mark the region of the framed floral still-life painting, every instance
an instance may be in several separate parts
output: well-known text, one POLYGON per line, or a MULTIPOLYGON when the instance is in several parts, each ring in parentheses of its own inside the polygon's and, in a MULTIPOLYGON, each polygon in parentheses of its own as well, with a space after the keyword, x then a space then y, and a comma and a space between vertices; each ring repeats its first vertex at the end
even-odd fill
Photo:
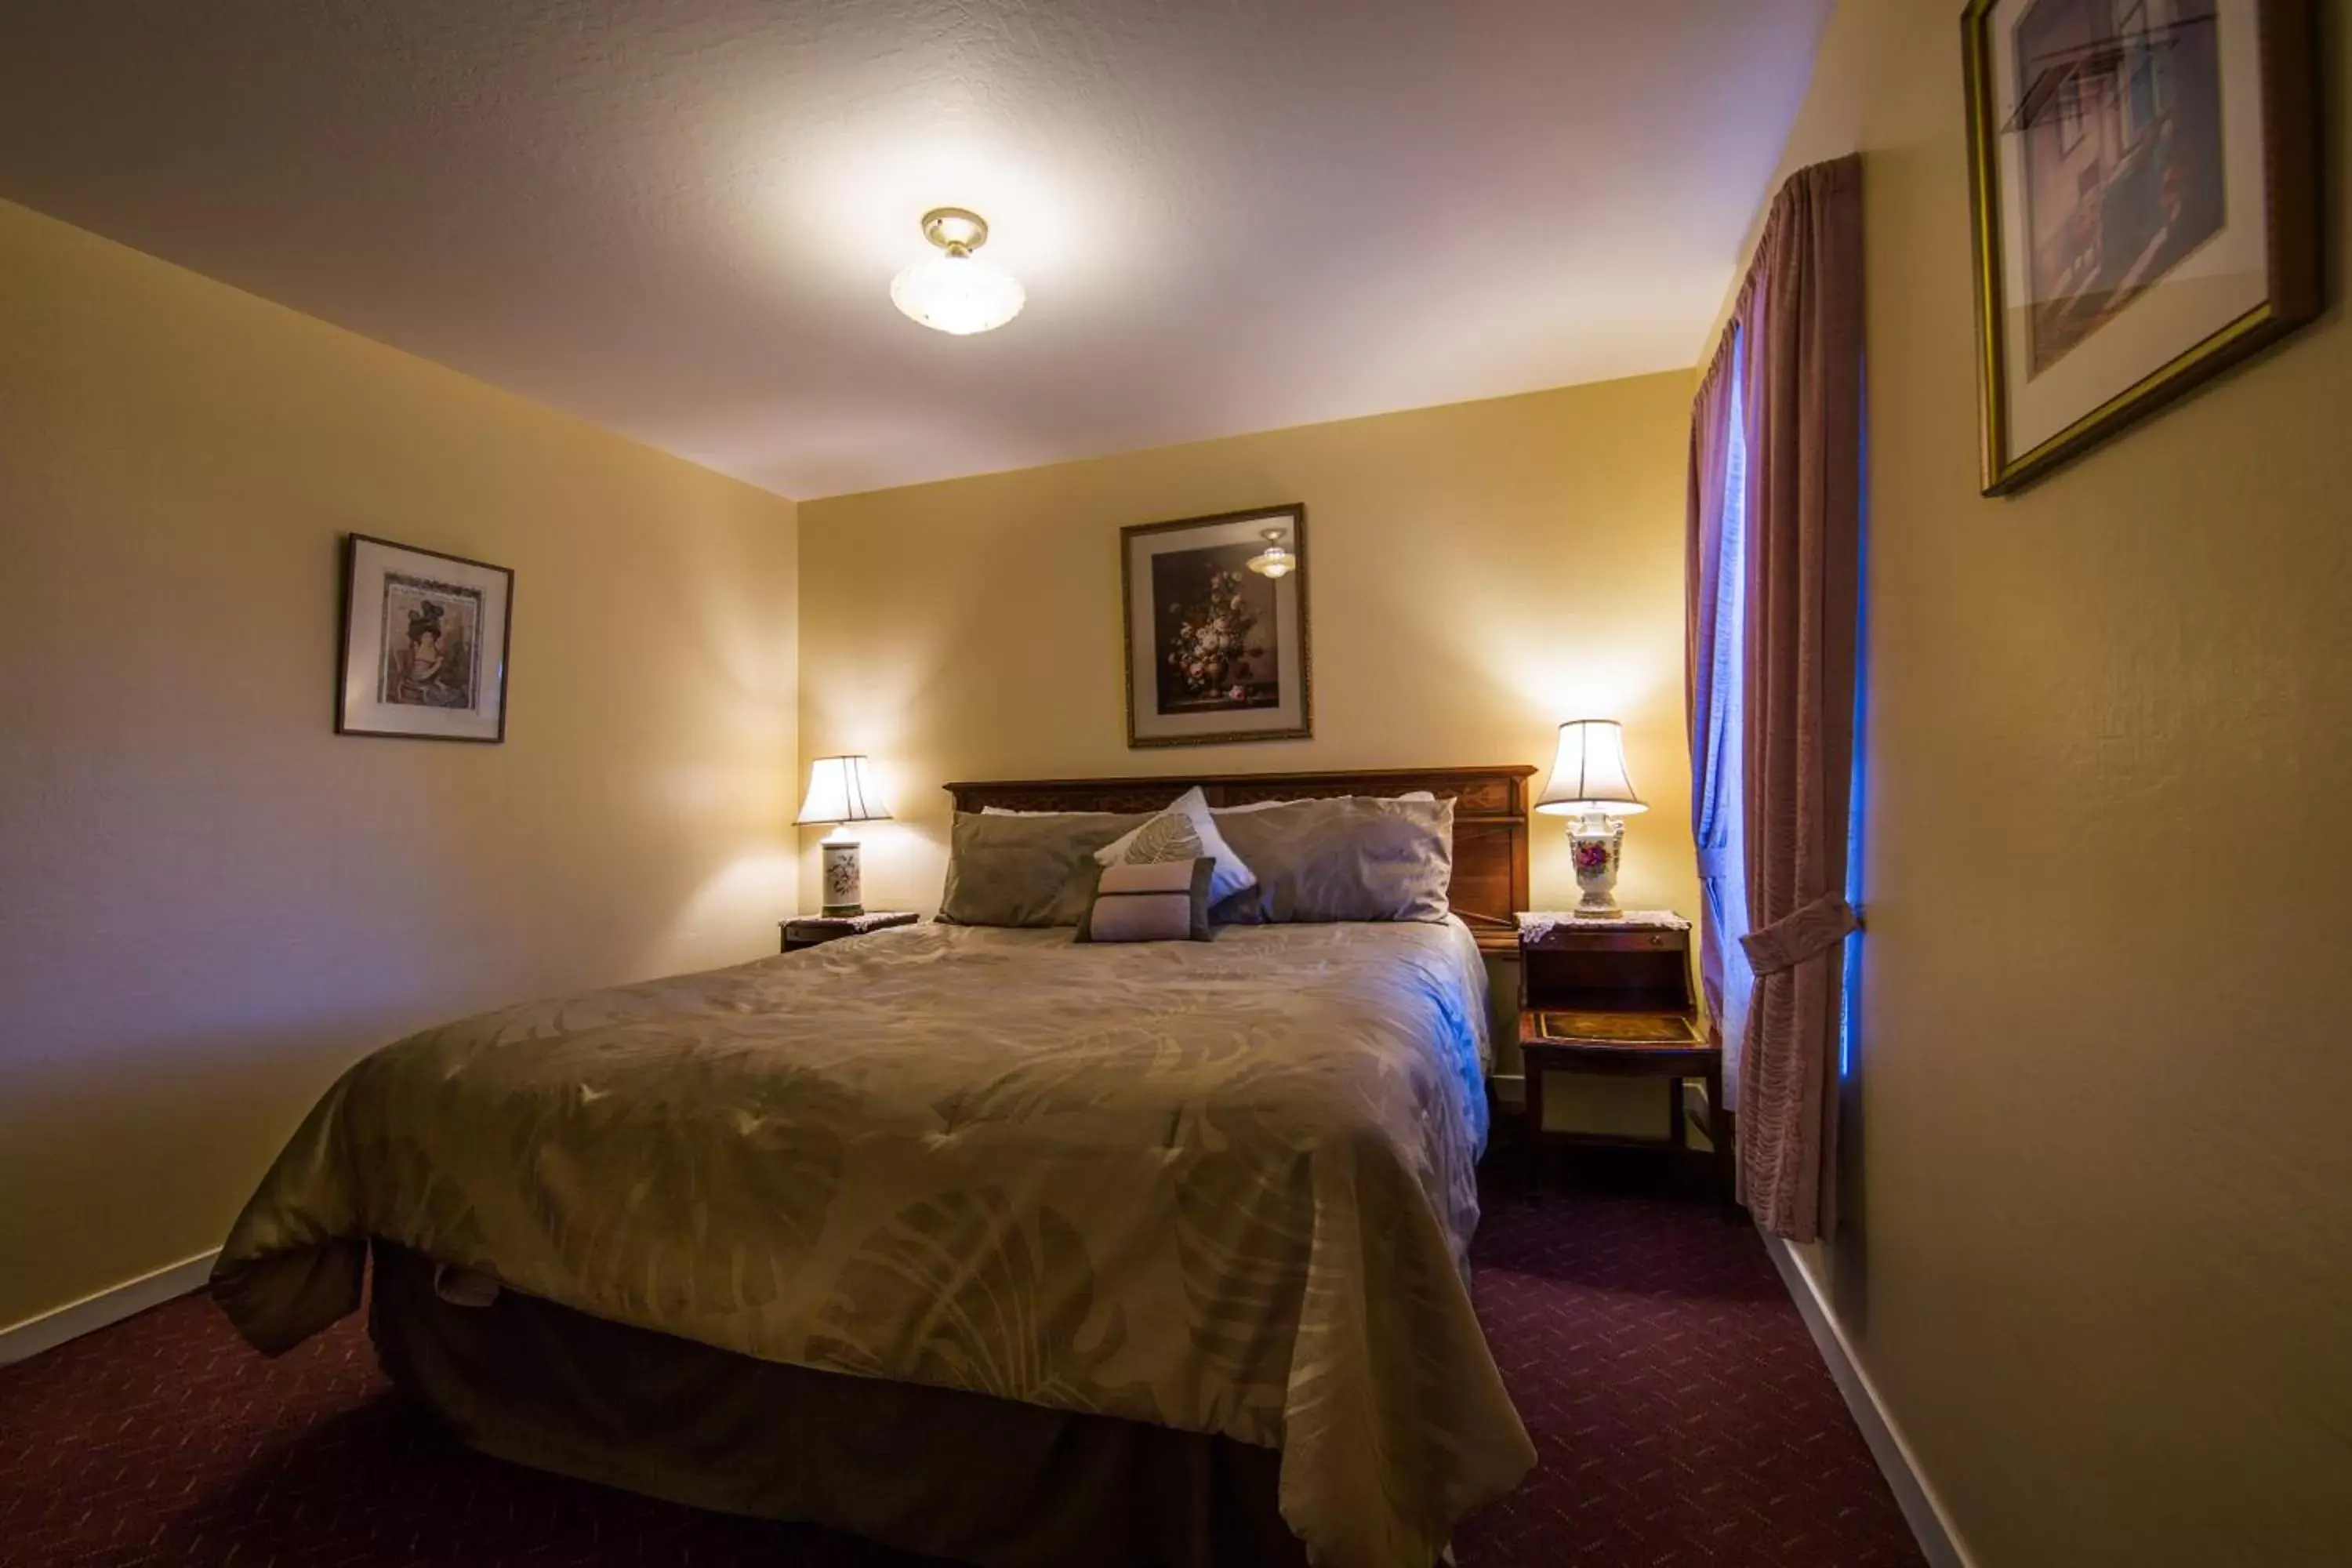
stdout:
POLYGON ((1144 747, 1306 738, 1311 735, 1305 508, 1290 505, 1123 529, 1121 538, 1129 746, 1144 747))
POLYGON ((336 732, 498 743, 504 739, 507 666, 513 574, 505 568, 353 533, 345 540, 341 648, 337 689, 336 732))
POLYGON ((1971 0, 1963 20, 1981 360, 1984 491, 1997 495, 2019 489, 2316 315, 2319 300, 2313 28, 2308 0, 1971 0))

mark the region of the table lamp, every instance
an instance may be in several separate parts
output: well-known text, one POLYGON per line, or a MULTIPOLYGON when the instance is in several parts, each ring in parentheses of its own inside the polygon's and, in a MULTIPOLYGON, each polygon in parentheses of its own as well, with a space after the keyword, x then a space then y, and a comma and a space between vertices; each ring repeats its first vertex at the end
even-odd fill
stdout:
POLYGON ((818 758, 813 763, 806 795, 794 820, 796 825, 836 825, 821 844, 823 858, 823 915, 850 916, 863 913, 858 840, 847 836, 846 824, 891 818, 873 781, 869 760, 862 754, 818 758))
POLYGON ((1619 868, 1624 824, 1617 814, 1632 815, 1648 809, 1633 789, 1626 768, 1621 723, 1608 720, 1580 720, 1561 724, 1548 785, 1534 809, 1544 814, 1575 816, 1568 833, 1581 897, 1573 913, 1578 918, 1613 919, 1622 913, 1612 896, 1619 868))

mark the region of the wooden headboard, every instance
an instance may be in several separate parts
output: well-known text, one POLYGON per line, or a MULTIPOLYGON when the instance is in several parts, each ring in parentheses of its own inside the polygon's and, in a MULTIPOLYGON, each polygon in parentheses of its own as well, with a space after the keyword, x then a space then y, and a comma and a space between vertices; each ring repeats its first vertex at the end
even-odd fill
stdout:
POLYGON ((990 805, 1013 810, 1145 812, 1161 809, 1187 788, 1199 784, 1212 807, 1270 800, 1353 795, 1394 795, 1421 789, 1454 801, 1454 858, 1448 894, 1453 910, 1470 926, 1483 950, 1516 952, 1516 912, 1528 907, 1528 822, 1526 782, 1537 770, 1529 764, 1496 766, 1273 773, 1187 774, 1140 777, 953 783, 945 785, 959 811, 978 812, 990 805))

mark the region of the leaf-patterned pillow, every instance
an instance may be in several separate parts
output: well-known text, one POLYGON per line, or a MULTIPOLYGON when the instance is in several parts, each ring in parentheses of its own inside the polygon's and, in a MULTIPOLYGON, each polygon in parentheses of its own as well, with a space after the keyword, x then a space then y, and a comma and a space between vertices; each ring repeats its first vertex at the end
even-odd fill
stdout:
POLYGON ((1101 866, 1155 863, 1191 855, 1210 857, 1214 862, 1212 903, 1255 886, 1257 878, 1247 864, 1230 847, 1216 825, 1200 785, 1188 788, 1150 822, 1095 851, 1095 860, 1101 866), (1146 831, 1163 828, 1173 835, 1172 818, 1181 820, 1191 826, 1196 847, 1188 851, 1172 847, 1181 840, 1171 839, 1171 847, 1143 858, 1129 851, 1146 831))
POLYGON ((1119 851, 1113 864, 1136 865, 1196 859, 1205 853, 1198 830, 1185 815, 1171 809, 1149 820, 1121 845, 1110 847, 1119 851))

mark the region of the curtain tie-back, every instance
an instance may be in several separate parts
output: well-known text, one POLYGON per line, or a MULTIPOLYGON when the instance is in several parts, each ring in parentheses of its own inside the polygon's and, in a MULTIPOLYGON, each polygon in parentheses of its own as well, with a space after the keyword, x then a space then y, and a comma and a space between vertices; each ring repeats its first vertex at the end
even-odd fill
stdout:
POLYGON ((1835 894, 1825 894, 1800 907, 1782 919, 1743 935, 1740 939, 1752 972, 1759 977, 1789 969, 1824 952, 1861 926, 1858 913, 1846 900, 1835 894))
POLYGON ((1744 870, 1743 867, 1735 863, 1729 845, 1702 847, 1697 852, 1697 871, 1703 881, 1715 881, 1744 870))

